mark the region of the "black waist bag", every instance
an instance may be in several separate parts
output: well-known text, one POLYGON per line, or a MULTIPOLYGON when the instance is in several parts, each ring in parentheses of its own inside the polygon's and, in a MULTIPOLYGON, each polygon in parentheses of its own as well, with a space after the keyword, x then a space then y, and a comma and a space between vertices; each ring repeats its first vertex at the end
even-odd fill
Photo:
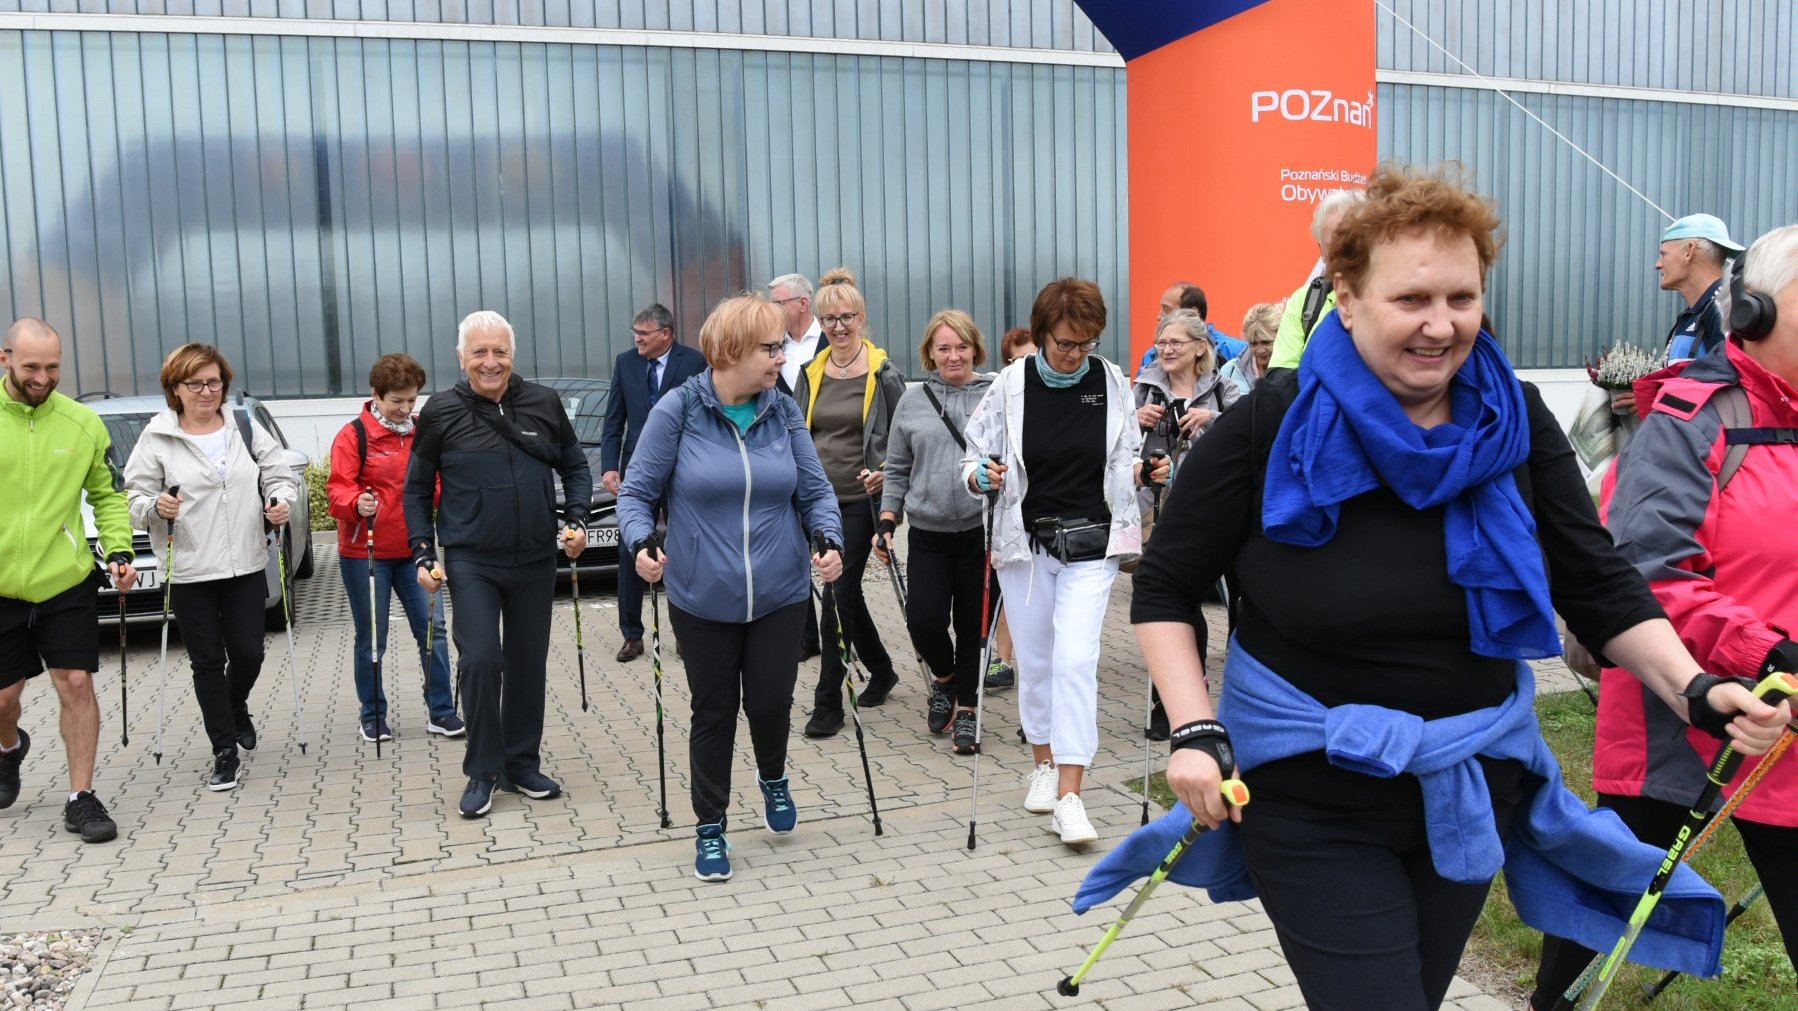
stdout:
POLYGON ((1041 550, 1065 564, 1103 559, 1107 555, 1110 521, 1085 518, 1070 519, 1058 517, 1047 517, 1033 522, 1031 538, 1041 550))

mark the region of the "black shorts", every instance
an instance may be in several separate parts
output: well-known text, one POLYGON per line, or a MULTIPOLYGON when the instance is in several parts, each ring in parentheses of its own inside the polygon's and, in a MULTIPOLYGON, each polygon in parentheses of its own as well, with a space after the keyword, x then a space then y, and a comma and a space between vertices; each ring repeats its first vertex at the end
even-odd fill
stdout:
POLYGON ((91 578, 47 600, 36 604, 0 596, 0 690, 42 673, 45 668, 97 671, 99 664, 97 628, 97 578, 91 578))

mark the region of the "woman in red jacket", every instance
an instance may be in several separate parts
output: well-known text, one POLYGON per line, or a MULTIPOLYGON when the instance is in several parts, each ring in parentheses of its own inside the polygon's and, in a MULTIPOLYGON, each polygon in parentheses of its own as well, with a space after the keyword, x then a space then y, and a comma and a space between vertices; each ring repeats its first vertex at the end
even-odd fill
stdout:
MULTIPOLYGON (((1622 554, 1642 572, 1689 652, 1708 672, 1757 680, 1771 672, 1798 670, 1798 545, 1798 333, 1798 225, 1788 225, 1761 236, 1736 265, 1717 301, 1730 338, 1710 353, 1651 375, 1636 384, 1636 403, 1644 421, 1613 469, 1603 497, 1604 516, 1622 554)), ((1603 671, 1592 774, 1600 805, 1614 810, 1639 837, 1658 846, 1671 845, 1689 805, 1696 802, 1720 742, 1691 727, 1622 668, 1603 671)), ((1733 819, 1794 966, 1798 968, 1798 877, 1791 865, 1798 848, 1798 763, 1787 757, 1742 801, 1733 819)), ((1567 940, 1546 938, 1534 1006, 1548 1009, 1593 954, 1567 940)), ((1726 792, 1732 795, 1759 760, 1749 759, 1726 792)))
POLYGON ((376 683, 373 667, 377 648, 384 653, 387 644, 389 592, 400 599, 427 673, 424 686, 428 732, 454 738, 466 733, 451 694, 448 645, 442 599, 418 586, 411 559, 401 495, 414 440, 414 406, 427 377, 419 362, 405 354, 387 354, 376 361, 369 374, 372 400, 334 438, 327 488, 330 512, 338 521, 339 566, 355 621, 354 680, 360 703, 359 723, 362 740, 370 742, 392 740, 384 686, 376 683), (378 602, 378 645, 371 646, 369 608, 378 602), (368 529, 372 523, 374 541, 372 602, 368 529))

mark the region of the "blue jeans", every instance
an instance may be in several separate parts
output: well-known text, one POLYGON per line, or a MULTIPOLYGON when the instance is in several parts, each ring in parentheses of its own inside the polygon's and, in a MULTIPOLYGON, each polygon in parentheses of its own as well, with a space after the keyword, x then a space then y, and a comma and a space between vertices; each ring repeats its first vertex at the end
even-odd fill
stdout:
MULTIPOLYGON (((398 597, 416 641, 422 669, 426 667, 425 652, 427 607, 430 613, 432 643, 423 695, 432 720, 456 715, 450 684, 449 645, 441 595, 431 595, 418 585, 412 559, 402 558, 374 560, 375 600, 379 602, 378 640, 383 656, 388 643, 389 592, 398 597)), ((370 645, 370 615, 369 561, 365 555, 339 555, 339 567, 351 607, 355 632, 354 655, 354 681, 360 704, 361 722, 389 716, 383 687, 375 683, 373 664, 375 655, 370 645)), ((399 673, 390 665, 384 665, 384 680, 399 673)))

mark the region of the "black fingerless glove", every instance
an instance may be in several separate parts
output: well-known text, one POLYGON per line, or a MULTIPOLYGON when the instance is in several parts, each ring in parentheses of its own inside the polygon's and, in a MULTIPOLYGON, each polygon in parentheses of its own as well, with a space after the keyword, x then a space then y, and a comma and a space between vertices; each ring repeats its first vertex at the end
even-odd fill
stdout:
POLYGON ((661 536, 651 536, 638 541, 632 550, 633 557, 641 552, 648 551, 651 559, 658 561, 663 558, 661 536))
POLYGON ((135 556, 132 552, 126 551, 115 551, 107 556, 106 561, 108 565, 132 565, 135 560, 135 556))
POLYGON ((1236 769, 1234 754, 1227 731, 1220 722, 1213 720, 1199 720, 1184 724, 1169 734, 1169 754, 1185 748, 1196 748, 1210 755, 1217 764, 1223 777, 1227 779, 1234 776, 1236 769))
POLYGON ((1755 684, 1751 679, 1739 677, 1721 677, 1701 672, 1693 677, 1684 690, 1680 694, 1688 700, 1688 721, 1691 726, 1720 740, 1728 741, 1726 729, 1731 720, 1738 714, 1737 710, 1720 711, 1708 699, 1709 692, 1718 685, 1733 682, 1753 691, 1755 684))
POLYGON ((896 520, 882 517, 877 523, 876 532, 877 536, 888 539, 896 532, 896 520))
POLYGON ((429 541, 421 540, 412 545, 412 557, 416 568, 434 572, 438 564, 438 560, 429 541))
POLYGON ((1763 679, 1771 674, 1781 672, 1798 673, 1798 644, 1789 639, 1783 639, 1769 651, 1759 671, 1759 677, 1763 679))

